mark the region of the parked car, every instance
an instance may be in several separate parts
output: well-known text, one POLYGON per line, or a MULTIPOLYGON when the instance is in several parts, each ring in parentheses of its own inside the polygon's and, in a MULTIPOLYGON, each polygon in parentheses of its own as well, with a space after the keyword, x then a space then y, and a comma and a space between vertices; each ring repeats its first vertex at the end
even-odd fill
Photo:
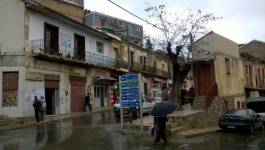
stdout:
POLYGON ((264 130, 264 126, 260 117, 251 109, 234 109, 225 113, 219 121, 219 127, 225 130, 246 130, 250 132, 251 133, 258 129, 263 130, 264 130))
MULTIPOLYGON (((151 113, 152 109, 155 104, 155 103, 149 100, 144 100, 143 103, 142 107, 143 111, 143 114, 147 114, 151 113)), ((115 113, 116 118, 120 118, 120 104, 118 101, 115 105, 114 103, 113 109, 114 115, 115 113)), ((139 107, 133 107, 132 106, 131 111, 133 118, 137 118, 139 115, 139 107)), ((129 117, 129 109, 128 107, 124 107, 123 110, 124 117, 129 117)))
POLYGON ((162 91, 161 90, 158 90, 154 91, 152 99, 153 102, 158 103, 162 102, 162 91))
POLYGON ((263 122, 264 126, 265 124, 265 97, 254 97, 246 99, 247 104, 247 108, 251 109, 257 113, 255 114, 258 114, 260 118, 263 122))
POLYGON ((261 112, 263 113, 256 113, 262 121, 265 127, 265 112, 261 112))

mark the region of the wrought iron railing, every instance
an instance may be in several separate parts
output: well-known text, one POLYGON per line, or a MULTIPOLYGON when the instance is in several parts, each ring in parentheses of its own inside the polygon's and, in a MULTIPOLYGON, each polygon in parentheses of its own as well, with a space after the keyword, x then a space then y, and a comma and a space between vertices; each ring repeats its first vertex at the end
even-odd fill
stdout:
POLYGON ((161 69, 157 69, 156 72, 159 76, 161 76, 169 78, 170 76, 169 72, 161 69))
POLYGON ((134 71, 144 72, 160 76, 168 78, 170 76, 168 71, 167 71, 160 69, 155 68, 157 67, 147 66, 149 65, 144 65, 140 63, 133 62, 131 70, 132 69, 134 71))
POLYGON ((128 62, 120 59, 117 60, 116 68, 121 68, 128 69, 128 62))
POLYGON ((87 63, 101 66, 104 66, 112 68, 115 68, 117 59, 112 58, 99 54, 90 52, 86 52, 86 62, 89 62, 87 63))
POLYGON ((67 60, 75 60, 82 61, 86 63, 91 64, 98 66, 106 67, 111 68, 115 68, 117 63, 117 59, 102 55, 102 54, 95 53, 87 51, 85 53, 85 58, 81 58, 81 56, 79 56, 75 55, 74 50, 74 48, 61 45, 58 46, 58 50, 53 51, 53 52, 48 50, 44 45, 44 40, 40 39, 38 40, 33 40, 31 44, 32 44, 32 52, 35 54, 44 54, 55 55, 63 58, 67 60))

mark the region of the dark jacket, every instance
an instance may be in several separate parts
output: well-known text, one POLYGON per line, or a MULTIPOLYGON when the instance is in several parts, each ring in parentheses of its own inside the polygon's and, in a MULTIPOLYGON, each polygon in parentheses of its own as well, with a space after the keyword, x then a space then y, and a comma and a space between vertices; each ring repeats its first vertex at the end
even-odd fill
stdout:
POLYGON ((34 109, 38 110, 42 110, 43 108, 42 109, 42 104, 40 100, 36 99, 35 99, 33 103, 33 105, 34 109))
POLYGON ((166 116, 162 116, 164 117, 154 117, 154 124, 158 130, 162 129, 162 130, 166 128, 166 124, 167 120, 168 120, 166 116))
POLYGON ((87 95, 85 98, 85 103, 86 105, 90 105, 90 95, 87 95))

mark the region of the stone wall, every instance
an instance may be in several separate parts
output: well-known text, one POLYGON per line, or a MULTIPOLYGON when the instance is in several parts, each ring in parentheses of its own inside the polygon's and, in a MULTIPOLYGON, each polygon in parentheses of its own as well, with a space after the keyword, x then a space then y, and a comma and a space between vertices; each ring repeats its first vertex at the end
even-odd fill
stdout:
POLYGON ((197 122, 196 120, 198 119, 205 120, 201 122, 204 122, 205 124, 206 125, 217 125, 219 118, 227 111, 231 109, 235 108, 235 104, 234 99, 236 97, 216 97, 212 102, 211 106, 207 109, 205 109, 205 97, 197 97, 194 99, 193 108, 194 109, 204 109, 205 111, 205 115, 200 115, 196 117, 199 117, 192 121, 195 123, 197 122))
POLYGON ((169 116, 168 119, 169 120, 168 123, 169 124, 173 125, 174 123, 174 126, 182 126, 187 129, 192 128, 197 128, 204 127, 209 124, 208 123, 207 115, 206 111, 202 110, 203 111, 197 111, 199 112, 186 116, 169 116))
POLYGON ((192 109, 205 109, 205 97, 203 96, 199 96, 201 97, 194 97, 194 99, 192 109))

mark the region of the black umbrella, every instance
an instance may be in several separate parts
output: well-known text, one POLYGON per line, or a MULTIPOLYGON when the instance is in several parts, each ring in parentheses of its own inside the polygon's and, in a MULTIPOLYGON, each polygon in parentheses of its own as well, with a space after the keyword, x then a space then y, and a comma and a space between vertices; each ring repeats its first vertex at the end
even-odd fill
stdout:
POLYGON ((165 116, 175 111, 177 107, 177 104, 173 102, 169 101, 164 101, 160 103, 158 103, 153 107, 152 111, 152 115, 155 116, 165 116))

